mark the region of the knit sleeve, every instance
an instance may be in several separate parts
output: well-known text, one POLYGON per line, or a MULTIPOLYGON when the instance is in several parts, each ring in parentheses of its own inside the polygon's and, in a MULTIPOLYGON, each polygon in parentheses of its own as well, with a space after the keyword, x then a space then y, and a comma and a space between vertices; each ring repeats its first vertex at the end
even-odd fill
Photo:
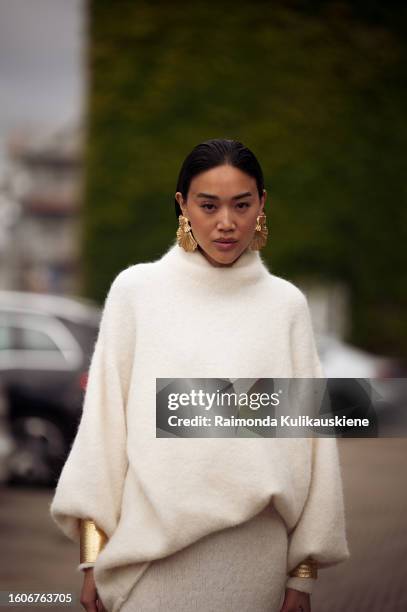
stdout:
MULTIPOLYGON (((350 558, 346 534, 342 479, 336 438, 309 437, 309 457, 304 459, 309 467, 309 488, 307 498, 297 523, 289 534, 287 562, 287 574, 308 557, 317 561, 319 568, 330 567, 350 558)), ((316 348, 310 315, 306 299, 303 295, 298 303, 291 329, 291 347, 293 358, 295 377, 318 378, 324 376, 316 348)), ((285 586, 311 593, 315 582, 312 578, 289 577, 285 586)))
MULTIPOLYGON (((312 448, 311 477, 307 499, 297 524, 289 534, 287 564, 287 574, 308 557, 312 557, 318 564, 319 569, 326 568, 347 560, 350 556, 346 534, 342 484, 337 443, 335 438, 311 438, 310 443, 312 448)), ((300 579, 288 577, 287 587, 299 588, 293 585, 300 579)), ((309 581, 303 584, 312 586, 314 579, 302 579, 309 581)), ((309 590, 305 588, 300 590, 309 590)))
POLYGON ((135 332, 126 284, 123 280, 126 271, 122 271, 114 280, 106 297, 98 333, 91 360, 78 430, 60 475, 50 507, 51 517, 66 536, 74 542, 80 542, 80 519, 91 519, 109 538, 115 529, 119 518, 124 481, 128 463, 126 448, 126 405, 131 373, 134 336, 135 332))
POLYGON ((299 291, 298 292, 292 306, 292 316, 290 328, 290 342, 291 356, 293 368, 293 377, 302 378, 315 378, 324 377, 323 369, 318 356, 311 317, 308 304, 307 299, 303 293, 299 291))
POLYGON ((95 564, 95 562, 86 562, 79 564, 77 567, 77 571, 83 571, 90 568, 93 568, 95 564))

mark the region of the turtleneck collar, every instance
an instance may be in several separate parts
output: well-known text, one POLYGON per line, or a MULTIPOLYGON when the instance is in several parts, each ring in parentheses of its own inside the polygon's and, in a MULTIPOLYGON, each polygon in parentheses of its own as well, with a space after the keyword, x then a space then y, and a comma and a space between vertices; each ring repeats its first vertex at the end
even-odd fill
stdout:
POLYGON ((226 286, 230 289, 231 285, 236 284, 240 286, 244 284, 251 284, 260 280, 271 273, 262 259, 259 251, 245 250, 234 263, 229 266, 216 266, 210 263, 198 248, 191 252, 187 252, 175 241, 161 258, 162 262, 171 266, 172 270, 177 270, 184 275, 189 280, 195 279, 200 283, 206 283, 209 285, 219 284, 219 286, 226 286))

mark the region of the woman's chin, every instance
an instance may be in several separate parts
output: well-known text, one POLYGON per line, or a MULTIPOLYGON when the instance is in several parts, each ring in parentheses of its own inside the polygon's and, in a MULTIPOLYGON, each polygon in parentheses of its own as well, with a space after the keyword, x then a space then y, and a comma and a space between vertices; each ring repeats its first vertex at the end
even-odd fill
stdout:
POLYGON ((222 244, 213 242, 206 248, 201 248, 201 250, 209 261, 215 266, 230 265, 234 263, 242 253, 241 245, 239 241, 231 244, 226 247, 222 244))

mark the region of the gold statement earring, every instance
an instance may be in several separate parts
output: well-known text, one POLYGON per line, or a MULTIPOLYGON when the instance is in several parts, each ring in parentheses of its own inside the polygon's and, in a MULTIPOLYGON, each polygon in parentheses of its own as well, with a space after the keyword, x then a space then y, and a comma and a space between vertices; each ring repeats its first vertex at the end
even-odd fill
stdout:
POLYGON ((266 244, 268 236, 268 229, 266 223, 266 215, 262 214, 257 216, 257 220, 255 229, 255 233, 251 242, 249 246, 251 250, 259 250, 263 248, 266 244))
POLYGON ((192 234, 192 229, 189 223, 189 219, 181 214, 178 218, 179 222, 179 226, 176 233, 178 243, 185 251, 190 252, 194 251, 198 245, 192 234))

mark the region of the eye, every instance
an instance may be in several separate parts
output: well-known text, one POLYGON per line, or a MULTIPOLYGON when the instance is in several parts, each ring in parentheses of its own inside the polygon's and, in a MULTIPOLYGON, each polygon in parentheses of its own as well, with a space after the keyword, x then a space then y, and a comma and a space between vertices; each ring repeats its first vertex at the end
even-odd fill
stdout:
POLYGON ((203 203, 201 206, 201 208, 203 208, 209 211, 212 211, 215 207, 216 206, 212 203, 203 203))
POLYGON ((239 202, 237 205, 237 207, 240 207, 242 209, 250 207, 250 203, 246 202, 239 202))

